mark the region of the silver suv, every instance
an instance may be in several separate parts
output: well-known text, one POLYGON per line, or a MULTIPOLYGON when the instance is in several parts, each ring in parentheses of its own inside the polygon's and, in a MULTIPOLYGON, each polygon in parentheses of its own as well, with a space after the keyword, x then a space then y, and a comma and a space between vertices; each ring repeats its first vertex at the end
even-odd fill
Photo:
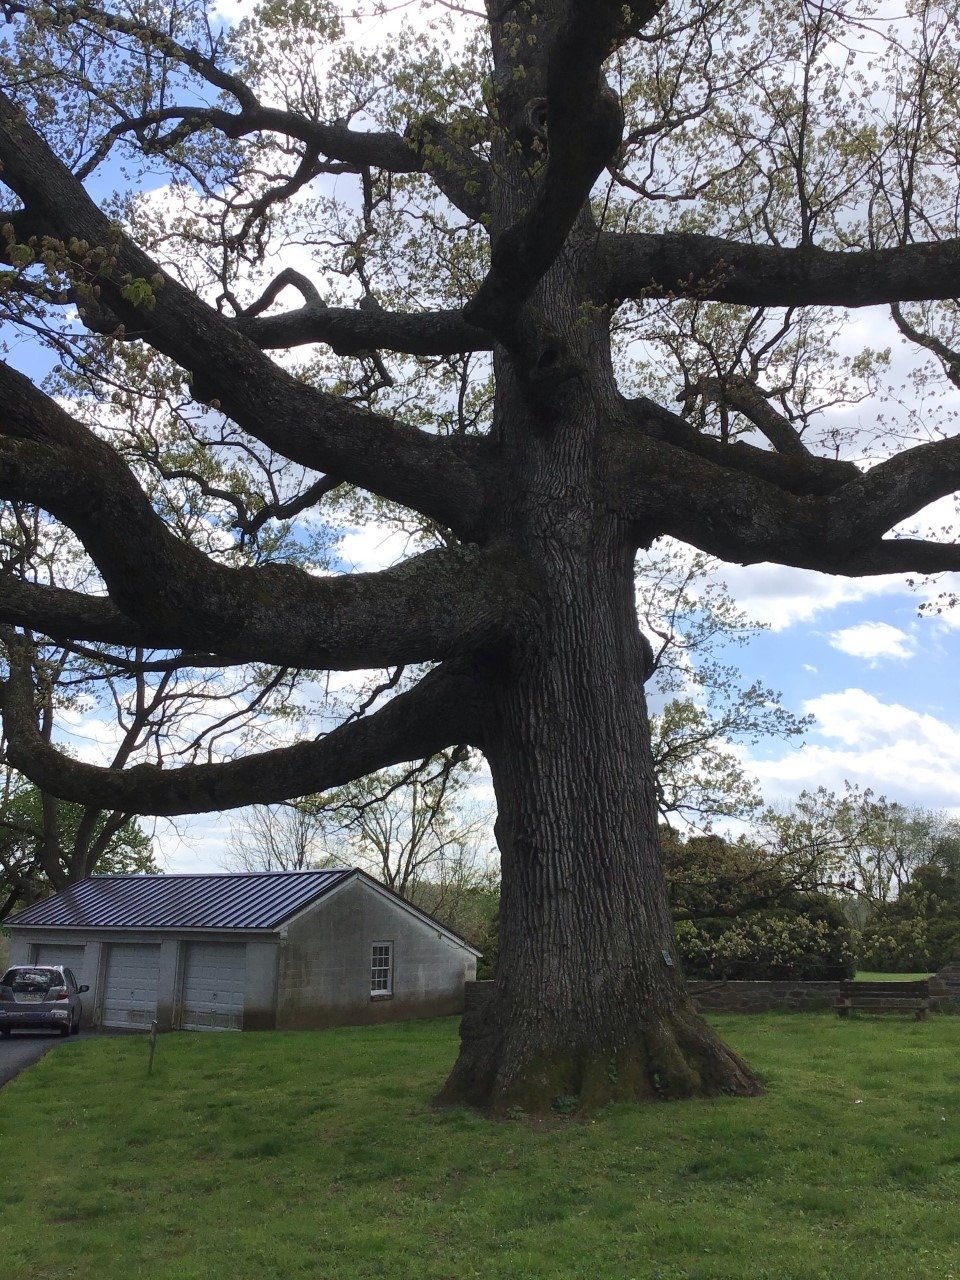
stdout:
POLYGON ((0 1036, 8 1037, 15 1028, 56 1030, 63 1037, 79 1033, 83 1007, 80 995, 90 990, 87 985, 79 985, 70 969, 62 966, 23 966, 10 967, 0 978, 0 1036))

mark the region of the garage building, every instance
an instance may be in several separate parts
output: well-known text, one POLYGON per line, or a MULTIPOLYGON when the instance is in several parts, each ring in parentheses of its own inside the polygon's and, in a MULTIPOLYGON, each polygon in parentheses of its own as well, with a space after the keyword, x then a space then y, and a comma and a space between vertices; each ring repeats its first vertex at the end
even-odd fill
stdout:
POLYGON ((162 1030, 286 1029, 349 1025, 451 1014, 462 1011, 465 981, 474 979, 479 952, 461 937, 357 869, 208 875, 95 876, 6 920, 12 940, 11 963, 66 964, 91 991, 84 998, 86 1022, 109 1028, 147 1028, 155 1019, 162 1030))

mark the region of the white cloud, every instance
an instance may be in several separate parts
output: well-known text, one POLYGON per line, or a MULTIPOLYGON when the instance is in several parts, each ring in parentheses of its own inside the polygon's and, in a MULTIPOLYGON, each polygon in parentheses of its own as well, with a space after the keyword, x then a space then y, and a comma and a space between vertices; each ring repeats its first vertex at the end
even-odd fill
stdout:
POLYGON ((82 763, 101 766, 107 764, 116 751, 122 737, 122 731, 115 718, 100 716, 84 708, 66 707, 59 710, 57 729, 59 738, 66 743, 71 755, 82 763))
POLYGON ((340 537, 337 547, 338 556, 352 572, 373 572, 390 566, 410 555, 415 549, 408 534, 385 525, 372 524, 349 529, 340 537))
POLYGON ((212 873, 224 870, 229 857, 230 847, 230 828, 235 816, 233 812, 220 812, 173 819, 158 819, 153 831, 155 857, 162 868, 168 873, 212 873))
POLYGON ((253 16, 256 8, 256 0, 216 0, 210 12, 211 23, 221 22, 233 25, 253 16))
POLYGON ((839 692, 825 694, 804 702, 804 711, 815 716, 820 734, 827 738, 866 748, 900 745, 905 734, 912 738, 915 746, 928 744, 951 753, 955 750, 960 762, 960 731, 931 715, 917 711, 897 703, 888 703, 859 688, 849 688, 839 692))
POLYGON ((960 726, 894 702, 885 702, 860 688, 850 688, 808 700, 803 709, 816 717, 816 727, 806 745, 777 759, 753 759, 745 754, 743 763, 758 779, 768 801, 797 796, 800 790, 823 786, 840 791, 845 779, 908 804, 937 808, 956 806, 960 768, 960 726))
POLYGON ((887 594, 908 594, 910 590, 902 576, 894 575, 855 579, 834 576, 797 568, 764 563, 750 566, 725 565, 720 572, 735 599, 748 615, 777 632, 798 624, 807 622, 840 606, 887 594))
POLYGON ((865 659, 875 666, 879 659, 907 660, 913 657, 916 651, 916 640, 900 629, 885 622, 865 622, 830 633, 827 638, 832 647, 850 656, 865 659))

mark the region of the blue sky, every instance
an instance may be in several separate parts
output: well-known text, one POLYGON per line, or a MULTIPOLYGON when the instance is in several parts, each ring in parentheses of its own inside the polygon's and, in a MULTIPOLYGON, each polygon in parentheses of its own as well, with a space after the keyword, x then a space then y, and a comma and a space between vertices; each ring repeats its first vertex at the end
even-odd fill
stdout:
POLYGON ((753 570, 732 570, 726 575, 732 586, 742 585, 741 602, 772 627, 756 637, 742 653, 743 667, 782 693, 785 706, 815 719, 801 746, 769 742, 750 749, 747 760, 759 777, 767 800, 791 799, 801 788, 822 785, 838 789, 846 778, 906 803, 953 810, 960 802, 960 714, 956 678, 957 635, 955 617, 919 616, 922 595, 901 582, 848 582, 763 565, 753 570), (785 623, 791 608, 810 614, 801 620, 785 623), (780 578, 785 595, 772 595, 780 578))

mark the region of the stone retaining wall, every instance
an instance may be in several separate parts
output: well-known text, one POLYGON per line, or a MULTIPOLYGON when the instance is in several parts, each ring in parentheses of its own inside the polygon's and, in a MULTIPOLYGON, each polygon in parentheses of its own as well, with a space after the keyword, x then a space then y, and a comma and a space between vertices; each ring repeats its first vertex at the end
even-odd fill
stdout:
POLYGON ((489 980, 481 980, 479 981, 469 981, 465 983, 464 994, 464 1010, 466 1016, 482 1008, 492 993, 494 982, 489 980))
POLYGON ((955 1012, 960 1012, 960 956, 944 967, 929 980, 930 993, 937 1004, 955 1012))
MULTIPOLYGON (((721 981, 690 981, 688 988, 699 1009, 705 1012, 758 1013, 777 1011, 807 1012, 834 1008, 839 998, 851 990, 864 992, 864 984, 842 981, 721 981)), ((935 1007, 945 1012, 960 1012, 960 959, 929 980, 928 988, 935 1007)), ((492 981, 467 982, 465 989, 465 1011, 468 1015, 480 1010, 492 992, 492 981)), ((907 994, 904 983, 870 983, 871 991, 876 994, 889 994, 894 998, 907 994)), ((910 991, 921 984, 909 984, 910 991)))
POLYGON ((758 1013, 774 1011, 802 1011, 807 1012, 832 1008, 853 984, 842 980, 825 981, 771 980, 742 981, 726 980, 715 981, 688 981, 688 989, 698 1008, 703 1012, 758 1013))
MULTIPOLYGON (((702 981, 688 983, 688 988, 700 1010, 716 1012, 758 1013, 776 1010, 808 1011, 832 1007, 850 984, 842 981, 823 982, 771 981, 702 981)), ((465 984, 465 1011, 469 1014, 479 1010, 492 993, 493 983, 487 980, 465 984)))

